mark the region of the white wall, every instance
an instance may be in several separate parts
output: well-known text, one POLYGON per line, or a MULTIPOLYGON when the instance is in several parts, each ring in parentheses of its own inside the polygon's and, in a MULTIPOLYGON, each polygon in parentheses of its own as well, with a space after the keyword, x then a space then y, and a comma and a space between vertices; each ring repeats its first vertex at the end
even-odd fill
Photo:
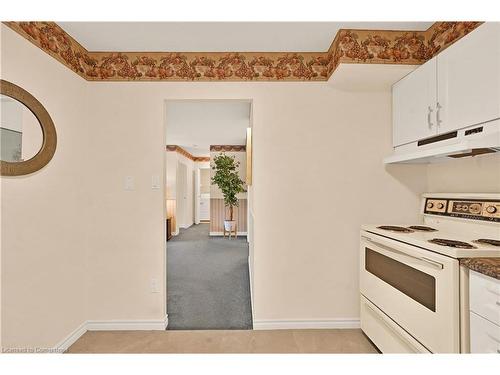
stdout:
POLYGON ((166 290, 151 294, 150 278, 165 279, 164 191, 151 189, 151 175, 164 175, 165 142, 164 123, 164 99, 253 99, 253 127, 254 159, 252 196, 254 251, 253 287, 255 320, 337 319, 358 317, 358 236, 361 223, 380 223, 416 222, 418 216, 419 194, 427 189, 426 166, 383 166, 381 159, 391 151, 390 96, 389 92, 351 93, 338 91, 324 83, 298 83, 87 82, 2 25, 2 76, 26 88, 45 104, 56 125, 60 141, 54 160, 40 173, 24 178, 2 178, 2 268, 4 342, 19 345, 53 345, 85 319, 162 319, 165 313, 166 290), (123 185, 124 176, 134 176, 135 190, 125 192, 123 185), (32 314, 41 308, 42 314, 32 314))

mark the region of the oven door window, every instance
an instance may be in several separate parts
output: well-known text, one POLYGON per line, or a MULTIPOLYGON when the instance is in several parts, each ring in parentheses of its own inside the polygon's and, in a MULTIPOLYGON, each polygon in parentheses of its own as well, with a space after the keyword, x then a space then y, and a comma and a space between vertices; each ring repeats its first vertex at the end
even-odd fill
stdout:
POLYGON ((398 261, 366 247, 365 250, 365 269, 369 272, 406 295, 434 312, 436 311, 436 281, 434 277, 426 273, 398 261))

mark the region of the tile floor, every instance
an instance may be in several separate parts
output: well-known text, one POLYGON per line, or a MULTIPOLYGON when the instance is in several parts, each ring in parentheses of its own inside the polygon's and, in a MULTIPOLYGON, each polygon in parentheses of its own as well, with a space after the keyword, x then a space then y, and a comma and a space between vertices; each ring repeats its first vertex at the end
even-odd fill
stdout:
POLYGON ((376 349, 360 329, 331 329, 319 330, 306 329, 302 330, 224 330, 186 331, 90 331, 86 333, 69 348, 67 353, 377 353, 376 349))

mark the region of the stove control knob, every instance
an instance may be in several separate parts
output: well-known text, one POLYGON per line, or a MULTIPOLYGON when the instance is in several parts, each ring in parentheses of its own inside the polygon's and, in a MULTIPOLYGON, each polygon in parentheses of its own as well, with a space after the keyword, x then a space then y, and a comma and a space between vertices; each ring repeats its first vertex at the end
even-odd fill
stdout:
POLYGON ((480 204, 471 204, 469 207, 469 212, 473 213, 474 214, 480 214, 482 209, 482 205, 480 204))
POLYGON ((438 209, 443 209, 444 208, 444 204, 442 203, 438 203, 437 206, 438 209))
POLYGON ((430 202, 428 203, 427 204, 427 208, 430 209, 434 207, 434 203, 430 202))
POLYGON ((490 214, 493 214, 497 212, 497 208, 495 206, 491 205, 486 208, 486 212, 490 214))

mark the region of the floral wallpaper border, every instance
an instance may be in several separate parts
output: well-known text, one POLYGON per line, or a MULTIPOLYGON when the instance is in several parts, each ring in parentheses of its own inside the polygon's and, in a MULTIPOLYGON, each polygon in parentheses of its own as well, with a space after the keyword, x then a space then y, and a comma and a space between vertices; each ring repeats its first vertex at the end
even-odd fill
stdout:
POLYGON ((213 152, 245 152, 246 150, 246 145, 211 145, 210 147, 210 151, 213 152))
POLYGON ((177 152, 189 159, 195 162, 206 162, 210 161, 210 157, 202 157, 194 156, 190 153, 181 147, 176 145, 167 145, 166 147, 166 151, 169 152, 177 152))
POLYGON ((361 63, 418 65, 423 63, 479 26, 483 22, 437 22, 425 31, 394 31, 341 29, 335 37, 328 51, 307 53, 288 52, 284 53, 263 52, 230 52, 226 53, 200 52, 181 53, 175 52, 89 52, 54 22, 27 21, 29 22, 3 22, 9 27, 75 72, 85 79, 91 81, 327 81, 340 63, 361 63))

